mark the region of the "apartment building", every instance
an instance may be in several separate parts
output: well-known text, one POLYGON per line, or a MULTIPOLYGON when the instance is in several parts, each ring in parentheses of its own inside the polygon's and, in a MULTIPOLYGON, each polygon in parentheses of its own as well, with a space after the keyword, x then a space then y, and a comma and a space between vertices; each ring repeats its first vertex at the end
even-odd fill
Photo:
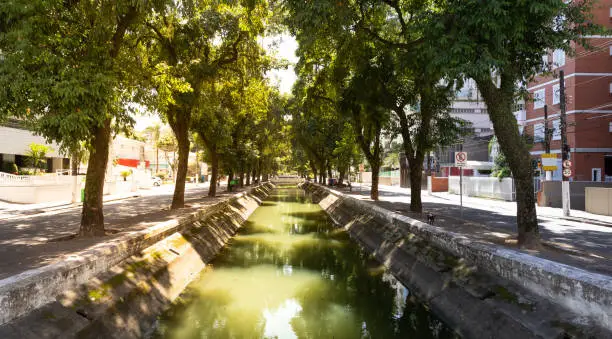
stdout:
MULTIPOLYGON (((534 144, 531 154, 535 160, 544 152, 545 128, 544 109, 548 111, 548 127, 552 130, 551 143, 551 153, 558 154, 558 169, 553 175, 553 180, 561 180, 561 163, 560 100, 559 70, 564 70, 565 83, 567 122, 567 137, 572 165, 572 173, 571 180, 580 181, 612 181, 612 36, 589 36, 588 40, 593 49, 586 49, 577 45, 575 55, 571 56, 560 50, 551 51, 544 59, 552 69, 552 75, 540 76, 527 85, 532 100, 526 102, 523 109, 519 108, 515 114, 523 132, 533 136, 534 144)), ((608 28, 612 28, 612 1, 601 1, 593 7, 593 18, 595 22, 608 28)))
POLYGON ((492 168, 492 164, 489 160, 489 142, 493 136, 494 132, 492 123, 489 117, 486 105, 480 96, 475 81, 471 79, 467 79, 464 83, 462 88, 458 90, 450 108, 450 114, 454 117, 462 119, 469 122, 471 135, 465 138, 462 144, 451 145, 437 150, 434 156, 434 166, 439 175, 445 176, 454 175, 459 175, 460 168, 454 167, 454 158, 455 152, 462 151, 467 152, 470 163, 470 168, 464 170, 464 175, 477 175, 481 171, 486 173, 492 168))

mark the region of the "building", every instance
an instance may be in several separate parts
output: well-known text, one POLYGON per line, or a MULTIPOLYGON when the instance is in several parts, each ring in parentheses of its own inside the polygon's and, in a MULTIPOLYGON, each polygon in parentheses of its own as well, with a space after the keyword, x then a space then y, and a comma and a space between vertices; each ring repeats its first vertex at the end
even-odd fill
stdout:
MULTIPOLYGON (((545 128, 544 109, 548 110, 548 126, 552 130, 551 153, 558 153, 558 167, 553 176, 553 180, 561 180, 561 155, 560 110, 559 71, 564 70, 565 83, 567 122, 567 137, 572 165, 572 173, 571 180, 580 181, 612 181, 612 36, 590 36, 587 40, 594 49, 588 51, 578 45, 574 56, 567 55, 561 50, 552 51, 544 57, 554 75, 539 76, 527 86, 531 99, 527 101, 523 110, 520 106, 515 115, 524 132, 533 137, 534 145, 531 153, 535 160, 544 152, 544 132, 545 128)), ((612 4, 608 1, 595 4, 593 10, 593 21, 608 28, 612 28, 612 4)))
POLYGON ((475 81, 471 79, 467 79, 458 91, 450 109, 451 116, 462 119, 470 123, 469 132, 472 134, 465 138, 462 144, 458 144, 445 147, 436 151, 434 157, 435 166, 434 167, 439 176, 459 175, 460 169, 454 166, 454 160, 455 152, 463 151, 468 153, 469 168, 464 169, 463 174, 468 176, 475 175, 489 175, 491 169, 493 165, 490 160, 489 147, 489 142, 494 134, 493 126, 488 114, 486 105, 480 97, 475 81))
POLYGON ((492 122, 490 121, 486 105, 483 100, 481 100, 475 81, 471 79, 467 79, 464 83, 461 89, 457 92, 456 96, 451 105, 450 112, 451 116, 462 119, 469 122, 471 125, 470 129, 474 136, 478 137, 483 136, 489 136, 494 134, 492 122))
POLYGON ((29 149, 29 145, 33 143, 46 145, 51 147, 51 151, 47 153, 47 162, 46 171, 51 173, 60 170, 65 170, 70 168, 70 159, 59 152, 59 146, 53 143, 47 143, 43 137, 35 135, 30 131, 26 129, 16 121, 9 121, 0 126, 0 171, 9 172, 13 172, 13 163, 19 168, 26 168, 30 167, 26 154, 29 149))

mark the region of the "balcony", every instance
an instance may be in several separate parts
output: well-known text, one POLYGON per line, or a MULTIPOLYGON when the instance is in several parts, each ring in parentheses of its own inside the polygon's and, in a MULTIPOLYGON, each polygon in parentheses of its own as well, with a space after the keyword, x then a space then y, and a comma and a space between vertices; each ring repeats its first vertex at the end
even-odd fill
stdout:
POLYGON ((526 110, 522 109, 523 110, 518 110, 514 112, 513 113, 517 121, 520 125, 524 124, 524 123, 526 119, 526 110))

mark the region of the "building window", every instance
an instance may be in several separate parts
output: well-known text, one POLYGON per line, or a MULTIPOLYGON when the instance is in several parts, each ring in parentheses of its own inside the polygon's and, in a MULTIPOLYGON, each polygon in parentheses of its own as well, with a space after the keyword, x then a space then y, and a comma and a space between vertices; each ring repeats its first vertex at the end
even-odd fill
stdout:
POLYGON ((552 134, 552 140, 561 140, 561 133, 560 124, 560 120, 554 120, 552 124, 553 133, 552 134))
POLYGON ((565 53, 563 50, 559 49, 558 49, 553 52, 553 67, 561 67, 565 65, 565 53))
POLYGON ((533 95, 534 105, 534 109, 536 109, 544 107, 545 103, 545 96, 546 94, 545 89, 540 89, 542 90, 535 91, 533 95))
POLYGON ((560 86, 561 85, 557 84, 552 87, 553 94, 553 98, 552 102, 554 106, 554 104, 559 104, 560 102, 560 86))
POLYGON ((543 142, 544 140, 544 125, 543 123, 533 124, 534 132, 534 142, 543 142))

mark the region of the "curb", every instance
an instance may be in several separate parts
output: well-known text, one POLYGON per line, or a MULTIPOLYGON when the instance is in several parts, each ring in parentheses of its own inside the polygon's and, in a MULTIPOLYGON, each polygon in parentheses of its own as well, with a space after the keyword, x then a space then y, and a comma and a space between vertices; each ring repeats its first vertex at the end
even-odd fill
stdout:
POLYGON ((265 183, 258 186, 236 194, 224 200, 191 213, 162 222, 156 224, 144 230, 128 232, 119 238, 97 244, 90 248, 71 255, 65 260, 31 270, 0 280, 0 326, 35 309, 55 300, 56 296, 67 290, 86 282, 91 278, 109 269, 124 260, 176 232, 189 227, 200 218, 204 218, 230 202, 250 195, 257 199, 257 192, 271 188, 271 183, 265 183))
POLYGON ((389 224, 399 227, 403 232, 411 233, 425 239, 435 246, 464 259, 482 269, 525 288, 530 291, 580 315, 594 319, 605 328, 612 329, 612 277, 587 271, 571 266, 536 257, 514 250, 497 247, 491 244, 472 240, 461 234, 448 231, 382 208, 361 200, 347 196, 340 192, 316 185, 311 184, 318 190, 322 190, 354 206, 356 210, 363 209, 389 224))

